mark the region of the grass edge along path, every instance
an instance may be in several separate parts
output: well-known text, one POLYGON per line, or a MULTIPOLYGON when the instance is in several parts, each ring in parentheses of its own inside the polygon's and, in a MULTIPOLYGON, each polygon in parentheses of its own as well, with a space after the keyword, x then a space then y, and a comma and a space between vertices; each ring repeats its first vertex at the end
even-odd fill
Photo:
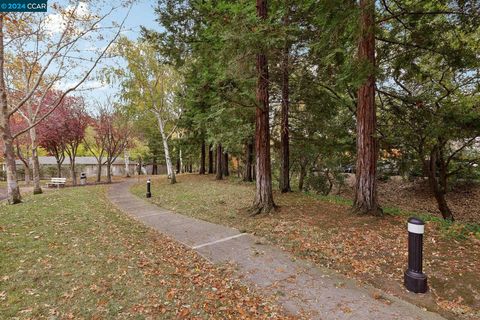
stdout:
MULTIPOLYGON (((160 206, 183 214, 215 223, 234 227, 243 232, 253 233, 277 245, 299 257, 340 272, 350 277, 358 279, 406 300, 452 319, 478 319, 480 315, 480 302, 478 298, 480 285, 478 266, 480 259, 480 242, 472 235, 465 239, 459 239, 446 235, 442 229, 442 224, 433 219, 427 222, 425 244, 424 270, 429 277, 430 291, 427 295, 415 295, 407 292, 403 287, 403 272, 406 267, 407 247, 406 217, 399 214, 379 219, 374 217, 350 215, 348 205, 328 202, 301 193, 274 194, 280 209, 273 214, 251 218, 243 210, 250 205, 254 194, 254 185, 229 181, 215 181, 213 176, 179 175, 179 183, 170 186, 164 177, 154 178, 152 186, 153 197, 151 201, 160 206)), ((131 189, 133 193, 143 198, 145 197, 145 186, 143 180, 131 189)))
POLYGON ((229 266, 214 266, 195 253, 164 236, 146 227, 114 208, 105 197, 105 186, 67 188, 41 195, 25 197, 24 203, 14 206, 0 205, 0 318, 37 319, 140 319, 151 318, 170 319, 174 318, 203 319, 260 319, 285 318, 275 302, 265 297, 261 297, 231 278, 232 271, 229 266))

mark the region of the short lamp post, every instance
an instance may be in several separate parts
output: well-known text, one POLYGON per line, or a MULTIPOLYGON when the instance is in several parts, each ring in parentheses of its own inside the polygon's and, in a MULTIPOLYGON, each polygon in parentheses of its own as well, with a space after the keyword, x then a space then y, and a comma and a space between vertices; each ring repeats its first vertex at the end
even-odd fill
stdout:
POLYGON ((147 187, 146 198, 151 198, 151 181, 149 178, 147 181, 147 187))
POLYGON ((408 268, 404 274, 404 284, 407 289, 408 290, 415 293, 424 293, 428 290, 427 283, 427 276, 422 272, 423 262, 423 238, 425 223, 419 218, 412 217, 408 219, 408 268))

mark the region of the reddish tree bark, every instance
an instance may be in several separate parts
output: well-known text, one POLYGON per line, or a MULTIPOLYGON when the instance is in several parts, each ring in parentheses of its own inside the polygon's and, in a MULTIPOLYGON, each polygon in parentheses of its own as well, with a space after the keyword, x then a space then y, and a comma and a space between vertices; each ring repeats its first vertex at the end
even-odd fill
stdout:
POLYGON ((222 148, 221 144, 218 144, 217 148, 216 157, 216 180, 222 180, 223 178, 222 161, 223 163, 222 156, 222 148))
POLYGON ((206 168, 205 170, 206 164, 206 149, 205 140, 202 140, 201 149, 201 162, 200 167, 199 174, 205 174, 206 172, 206 168))
POLYGON ((360 23, 361 33, 358 45, 358 55, 360 63, 368 63, 370 68, 368 77, 358 90, 357 113, 357 151, 355 196, 353 208, 356 213, 363 214, 381 215, 382 211, 378 204, 376 182, 376 167, 378 152, 378 142, 376 138, 375 76, 374 75, 375 57, 374 16, 375 4, 374 0, 360 0, 360 23))
MULTIPOLYGON (((255 121, 255 139, 256 161, 256 193, 251 213, 256 214, 264 212, 267 213, 275 208, 272 191, 271 170, 270 143, 269 118, 269 76, 267 55, 263 52, 259 52, 256 56, 257 86, 256 95, 257 103, 255 121)), ((263 20, 268 19, 267 0, 257 0, 256 3, 258 17, 263 20)))

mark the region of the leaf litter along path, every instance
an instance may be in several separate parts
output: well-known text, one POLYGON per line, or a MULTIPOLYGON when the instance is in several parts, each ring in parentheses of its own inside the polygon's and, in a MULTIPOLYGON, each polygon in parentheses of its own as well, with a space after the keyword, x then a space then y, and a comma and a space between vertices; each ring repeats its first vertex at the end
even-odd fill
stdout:
POLYGON ((209 260, 215 263, 234 263, 238 277, 246 283, 268 294, 275 294, 285 309, 294 315, 302 315, 310 319, 409 319, 444 319, 438 315, 425 311, 411 304, 383 293, 379 298, 375 289, 356 282, 326 269, 320 268, 306 261, 298 259, 276 247, 264 243, 258 238, 250 234, 242 233, 236 229, 177 214, 149 203, 131 194, 129 190, 136 180, 132 180, 111 186, 109 193, 110 200, 121 209, 147 225, 167 235, 198 252, 209 260))
MULTIPOLYGON (((429 293, 418 295, 408 292, 403 285, 403 274, 407 261, 407 251, 406 214, 387 215, 382 218, 352 215, 350 211, 351 204, 331 202, 338 199, 324 199, 298 192, 282 193, 274 190, 274 197, 279 209, 273 214, 251 217, 243 210, 251 204, 255 193, 254 183, 246 183, 233 179, 218 181, 211 175, 183 174, 177 177, 178 184, 170 185, 165 177, 155 177, 152 186, 153 197, 149 200, 159 206, 199 219, 236 228, 265 238, 270 242, 299 258, 308 260, 319 266, 335 270, 349 277, 366 282, 388 293, 451 319, 460 320, 480 320, 480 242, 474 234, 467 235, 462 224, 456 223, 445 229, 445 223, 427 216, 424 249, 424 269, 429 278, 429 293), (464 234, 464 239, 458 238, 455 234, 464 234)), ((145 197, 145 181, 132 187, 131 191, 139 197, 145 197)))

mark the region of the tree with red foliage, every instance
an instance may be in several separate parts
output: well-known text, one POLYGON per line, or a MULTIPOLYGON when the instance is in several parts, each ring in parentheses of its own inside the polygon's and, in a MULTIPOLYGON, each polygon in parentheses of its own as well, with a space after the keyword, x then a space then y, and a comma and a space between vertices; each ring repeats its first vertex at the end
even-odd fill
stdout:
POLYGON ((132 130, 130 123, 126 117, 122 113, 117 110, 110 110, 107 108, 101 108, 100 116, 95 123, 95 129, 98 139, 104 139, 103 146, 106 154, 107 178, 108 183, 112 183, 111 172, 111 166, 118 157, 128 146, 132 130))
POLYGON ((66 156, 65 154, 67 138, 70 133, 70 128, 64 123, 68 116, 69 109, 68 105, 74 103, 73 98, 67 97, 58 108, 37 127, 38 139, 38 144, 42 147, 51 155, 55 157, 57 165, 57 176, 61 178, 61 168, 66 156))
POLYGON ((68 156, 70 161, 70 167, 72 183, 75 187, 77 183, 75 168, 75 161, 79 147, 84 139, 86 129, 91 120, 85 109, 83 99, 76 97, 70 97, 58 108, 64 116, 62 123, 62 132, 66 133, 63 137, 65 140, 65 152, 68 156))
POLYGON ((67 154, 70 159, 70 166, 73 184, 76 185, 75 162, 75 158, 80 144, 83 139, 86 127, 90 119, 84 109, 82 99, 75 97, 66 97, 63 101, 49 117, 44 120, 38 127, 39 145, 46 149, 49 153, 56 158, 57 166, 57 174, 61 178, 61 166, 67 154))
MULTIPOLYGON (((29 128, 28 133, 30 137, 31 149, 30 163, 32 168, 34 187, 33 194, 41 194, 42 190, 40 184, 40 166, 38 157, 39 137, 38 126, 32 126, 39 118, 43 118, 45 122, 49 117, 43 117, 51 111, 52 105, 55 105, 55 101, 59 100, 64 94, 64 92, 50 89, 43 93, 41 97, 37 94, 35 95, 18 110, 18 114, 24 119, 25 124, 24 128, 29 128)), ((65 103, 62 99, 61 104, 65 103)), ((57 118, 56 120, 61 120, 57 118)), ((59 138, 51 137, 57 139, 59 138)))

